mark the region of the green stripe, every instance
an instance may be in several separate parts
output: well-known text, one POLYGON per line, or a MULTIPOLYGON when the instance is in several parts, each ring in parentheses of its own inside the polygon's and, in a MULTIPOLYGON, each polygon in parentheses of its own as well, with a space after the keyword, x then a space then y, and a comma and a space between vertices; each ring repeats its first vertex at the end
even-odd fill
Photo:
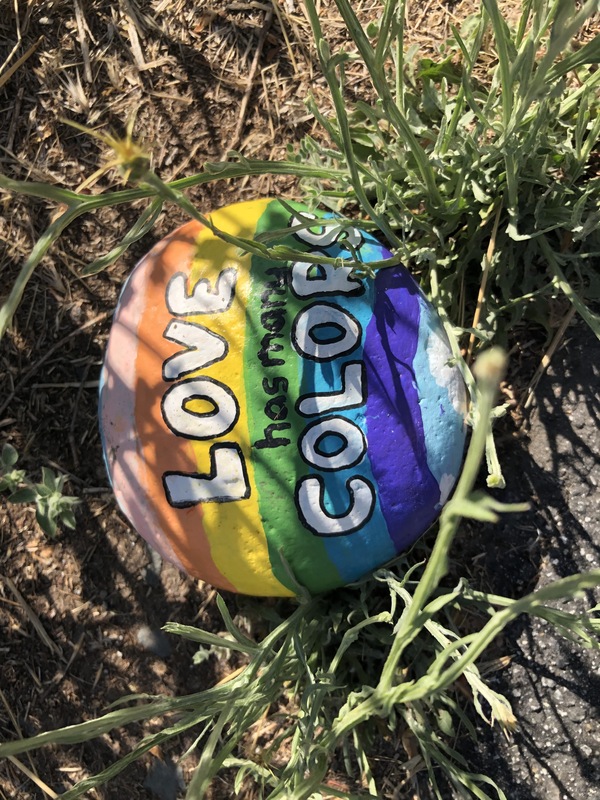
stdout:
MULTIPOLYGON (((293 296, 286 281, 287 266, 253 256, 251 262, 251 288, 248 300, 246 335, 244 350, 244 377, 252 454, 259 505, 274 575, 283 584, 293 590, 287 570, 280 557, 281 551, 299 583, 316 592, 324 584, 334 585, 341 582, 339 574, 329 558, 323 541, 304 528, 299 521, 293 499, 297 480, 310 471, 299 455, 297 441, 307 422, 295 412, 294 403, 299 394, 300 358, 291 345, 290 335, 292 321, 304 303, 293 296), (285 440, 289 441, 284 446, 263 446, 285 440), (268 383, 266 389, 262 382, 266 379, 268 383)), ((269 204, 257 224, 256 233, 288 227, 289 213, 275 200, 269 204)), ((298 247, 298 243, 290 236, 277 243, 298 247)))

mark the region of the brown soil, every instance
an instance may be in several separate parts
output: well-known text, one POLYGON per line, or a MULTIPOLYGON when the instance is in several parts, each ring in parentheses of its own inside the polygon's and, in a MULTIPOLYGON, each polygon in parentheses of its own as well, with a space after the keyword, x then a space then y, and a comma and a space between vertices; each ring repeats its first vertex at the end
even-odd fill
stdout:
MULTIPOLYGON (((212 685, 239 665, 235 660, 192 662, 196 647, 180 638, 157 639, 159 627, 172 620, 217 632, 222 629, 212 590, 157 562, 120 513, 107 484, 97 425, 97 383, 110 321, 123 280, 139 257, 184 219, 180 211, 170 209, 161 215, 155 229, 106 272, 82 281, 79 270, 117 244, 136 218, 140 208, 117 208, 77 221, 52 249, 30 281, 10 332, 0 350, 0 445, 8 441, 20 452, 19 466, 37 481, 44 465, 69 476, 68 492, 81 498, 75 531, 64 530, 53 540, 41 533, 31 508, 0 503, 0 737, 8 740, 92 718, 117 699, 129 693, 190 693, 212 685)), ((0 83, 0 171, 11 178, 41 181, 93 193, 120 186, 115 172, 100 170, 104 162, 100 143, 66 125, 65 118, 122 132, 129 117, 137 113, 135 130, 152 153, 154 169, 165 181, 195 173, 207 161, 216 161, 232 147, 253 158, 281 158, 317 125, 303 103, 310 90, 325 109, 327 102, 302 4, 296 0, 196 3, 191 0, 91 0, 42 0, 36 3, 5 0, 0 6, 0 83), (260 42, 263 49, 254 69, 253 59, 260 42)), ((0 797, 12 800, 53 797, 127 753, 143 729, 137 725, 79 746, 44 749, 0 764, 0 797)), ((4 294, 56 210, 50 203, 1 195, 0 242, 4 294)), ((88 795, 99 799, 173 797, 173 771, 161 790, 156 768, 184 750, 185 742, 145 757, 111 785, 88 795), (152 790, 143 785, 150 773, 152 790)), ((215 183, 189 193, 202 212, 244 199, 275 194, 292 197, 299 191, 292 179, 265 177, 233 183, 215 183)), ((423 1, 411 4, 407 36, 426 52, 474 7, 470 1, 443 5, 423 1)), ((344 29, 324 1, 324 27, 338 45, 343 41, 344 29)), ((381 4, 372 0, 358 3, 364 20, 377 18, 381 4)), ((232 615, 244 618, 244 600, 230 595, 226 599, 232 615)), ((213 797, 234 796, 225 779, 215 785, 213 797)))

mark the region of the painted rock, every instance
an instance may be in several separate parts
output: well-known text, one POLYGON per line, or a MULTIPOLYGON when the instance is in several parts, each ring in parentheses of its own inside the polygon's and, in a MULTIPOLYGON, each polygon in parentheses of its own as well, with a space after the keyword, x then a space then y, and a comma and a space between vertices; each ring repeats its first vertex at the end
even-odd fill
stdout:
MULTIPOLYGON (((352 582, 404 551, 433 523, 455 482, 463 455, 465 391, 459 371, 448 363, 452 355, 438 316, 403 266, 381 269, 375 279, 358 279, 349 269, 300 261, 287 265, 244 254, 193 220, 160 242, 135 268, 124 287, 112 325, 101 382, 100 418, 106 464, 119 505, 139 533, 162 555, 188 573, 221 588, 254 595, 292 595, 298 583, 317 593, 352 582)), ((227 207, 211 215, 212 222, 223 231, 246 238, 285 228, 278 242, 312 254, 349 258, 351 250, 367 263, 391 256, 373 236, 357 228, 330 224, 308 228, 304 206, 259 199, 227 207)))

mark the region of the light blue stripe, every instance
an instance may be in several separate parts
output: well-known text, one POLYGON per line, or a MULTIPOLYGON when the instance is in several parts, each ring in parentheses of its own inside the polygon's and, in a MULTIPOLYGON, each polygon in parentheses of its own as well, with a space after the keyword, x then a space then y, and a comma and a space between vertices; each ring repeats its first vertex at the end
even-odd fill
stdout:
MULTIPOLYGON (((464 449, 465 433, 464 417, 453 406, 447 386, 440 383, 432 372, 432 367, 439 369, 444 360, 445 347, 441 352, 437 336, 441 338, 448 348, 447 355, 450 355, 447 337, 440 319, 424 297, 419 296, 419 303, 421 307, 418 348, 414 360, 414 373, 417 377, 417 385, 424 429, 428 466, 439 485, 445 476, 451 476, 455 480, 459 473, 464 449)), ((456 370, 456 379, 462 380, 456 370)))

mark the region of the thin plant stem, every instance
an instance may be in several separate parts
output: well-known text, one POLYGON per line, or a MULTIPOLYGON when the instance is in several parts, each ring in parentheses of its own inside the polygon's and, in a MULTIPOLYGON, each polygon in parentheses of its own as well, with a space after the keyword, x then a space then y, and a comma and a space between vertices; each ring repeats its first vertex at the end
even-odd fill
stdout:
MULTIPOLYGON (((487 250, 483 260, 483 268, 481 281, 472 326, 473 329, 477 329, 485 301, 488 278, 495 249, 499 223, 502 211, 502 205, 500 204, 497 209, 487 250)), ((474 333, 471 333, 469 340, 466 359, 468 366, 472 362, 475 339, 474 333)))
POLYGON ((449 548, 456 533, 461 516, 461 507, 471 493, 477 477, 481 460, 485 451, 489 422, 499 379, 504 367, 499 365, 501 358, 500 354, 487 352, 482 355, 483 363, 479 367, 482 378, 478 385, 478 412, 479 418, 473 433, 461 475, 452 500, 445 506, 440 519, 439 532, 426 568, 413 596, 413 602, 402 618, 389 654, 382 672, 378 690, 379 695, 385 695, 390 689, 395 679, 399 660, 406 647, 416 634, 414 622, 431 594, 447 571, 447 560, 449 548), (486 369, 493 374, 486 375, 486 369))

